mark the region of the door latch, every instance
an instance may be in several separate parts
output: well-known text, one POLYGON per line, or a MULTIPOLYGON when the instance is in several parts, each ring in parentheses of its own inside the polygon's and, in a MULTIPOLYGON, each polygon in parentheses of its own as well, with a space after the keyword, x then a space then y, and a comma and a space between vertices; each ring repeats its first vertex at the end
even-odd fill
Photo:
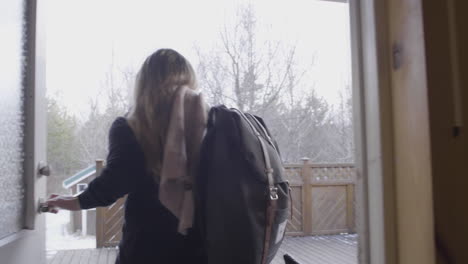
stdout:
POLYGON ((39 199, 38 212, 39 213, 45 213, 50 211, 50 206, 49 206, 45 203, 43 199, 39 199))
POLYGON ((51 174, 51 169, 49 165, 44 162, 40 162, 38 168, 38 174, 42 176, 50 176, 51 174))

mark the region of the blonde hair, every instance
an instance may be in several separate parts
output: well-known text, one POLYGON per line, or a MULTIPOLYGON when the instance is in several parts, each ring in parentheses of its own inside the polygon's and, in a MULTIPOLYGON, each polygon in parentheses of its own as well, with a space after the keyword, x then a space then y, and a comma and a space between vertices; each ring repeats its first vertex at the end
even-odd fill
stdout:
POLYGON ((187 86, 194 91, 197 87, 195 73, 190 63, 180 54, 174 50, 170 49, 160 49, 155 52, 146 59, 137 75, 134 96, 134 104, 128 116, 129 124, 142 148, 144 153, 148 168, 158 183, 162 165, 164 144, 169 123, 169 118, 175 90, 182 86, 187 86))

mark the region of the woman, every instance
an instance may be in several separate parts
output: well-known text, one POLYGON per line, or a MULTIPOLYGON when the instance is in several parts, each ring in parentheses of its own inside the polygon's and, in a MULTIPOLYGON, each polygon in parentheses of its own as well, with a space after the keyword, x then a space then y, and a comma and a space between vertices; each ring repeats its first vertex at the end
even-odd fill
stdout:
POLYGON ((206 122, 206 109, 201 96, 196 91, 196 79, 192 66, 183 56, 171 49, 160 49, 147 58, 139 71, 135 88, 135 101, 131 111, 126 118, 120 117, 115 120, 110 129, 109 136, 109 152, 106 164, 101 175, 91 182, 86 190, 77 197, 59 196, 54 195, 46 202, 53 212, 57 209, 78 210, 110 205, 123 196, 127 195, 122 239, 119 245, 119 253, 116 263, 124 264, 153 263, 203 263, 197 233, 192 227, 193 221, 193 200, 191 188, 193 173, 196 169, 198 154, 206 122))

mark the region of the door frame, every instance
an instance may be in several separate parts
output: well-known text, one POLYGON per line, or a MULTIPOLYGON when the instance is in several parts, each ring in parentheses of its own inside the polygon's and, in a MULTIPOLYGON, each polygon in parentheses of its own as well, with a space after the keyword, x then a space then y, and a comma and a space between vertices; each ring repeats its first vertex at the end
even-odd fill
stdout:
POLYGON ((46 43, 45 28, 46 8, 45 4, 46 0, 27 0, 27 18, 29 38, 27 39, 28 55, 26 82, 26 87, 24 95, 25 101, 25 141, 24 145, 25 149, 24 166, 26 189, 25 229, 35 230, 36 222, 42 218, 38 216, 38 211, 39 199, 45 199, 46 191, 46 178, 38 173, 40 164, 46 165, 47 134, 46 127, 47 120, 46 113, 47 104, 45 99, 46 89, 46 43))
MULTIPOLYGON (((398 240, 396 194, 397 188, 395 182, 397 176, 394 171, 394 151, 391 82, 391 70, 388 53, 390 49, 389 41, 387 1, 371 0, 349 0, 350 11, 353 81, 353 115, 355 123, 356 160, 357 176, 361 190, 356 192, 358 202, 363 206, 358 213, 358 229, 360 246, 359 255, 361 263, 377 263, 388 264, 397 263, 398 251, 398 240)), ((25 0, 29 16, 28 27, 30 38, 28 44, 30 60, 25 98, 26 128, 28 132, 25 137, 25 151, 31 155, 25 157, 25 171, 27 188, 25 229, 0 241, 0 251, 4 260, 3 248, 16 244, 24 244, 29 238, 34 237, 35 246, 41 248, 42 255, 34 256, 34 263, 45 263, 44 248, 44 216, 37 216, 36 210, 38 198, 44 198, 45 179, 37 180, 37 164, 45 159, 46 134, 40 129, 36 131, 37 125, 45 125, 45 107, 43 98, 45 90, 45 0, 25 0)), ((6 253, 10 258, 14 253, 6 253)))
POLYGON ((386 52, 388 48, 387 41, 387 15, 384 1, 366 0, 349 1, 350 9, 352 61, 353 99, 353 115, 355 136, 357 183, 356 202, 362 207, 357 212, 357 231, 359 235, 359 249, 358 254, 360 263, 380 263, 384 264, 396 263, 397 256, 395 190, 393 167, 393 147, 391 95, 390 90, 391 85, 389 64, 386 52))
POLYGON ((428 117, 426 91, 426 66, 420 56, 415 62, 410 54, 405 54, 397 44, 404 45, 408 51, 424 51, 422 0, 389 0, 385 1, 369 0, 350 0, 351 36, 352 40, 353 108, 354 113, 357 179, 357 203, 363 207, 357 213, 357 228, 359 236, 359 255, 360 263, 394 264, 399 263, 434 263, 435 259, 431 184, 432 180, 430 158, 430 141, 428 135, 428 117), (397 107, 405 102, 402 90, 411 95, 420 94, 418 101, 402 110, 397 107), (405 151, 419 154, 424 153, 422 158, 397 163, 398 155, 405 151), (410 115, 414 116, 416 112, 421 119, 417 121, 419 130, 415 130, 415 125, 409 126, 403 115, 410 115), (418 149, 411 149, 401 143, 415 138, 418 131, 421 136, 420 140, 414 146, 418 149), (409 72, 412 76, 404 81, 395 76, 409 72), (414 251, 405 250, 404 246, 411 246, 414 251), (401 33, 396 37, 395 32, 401 33))

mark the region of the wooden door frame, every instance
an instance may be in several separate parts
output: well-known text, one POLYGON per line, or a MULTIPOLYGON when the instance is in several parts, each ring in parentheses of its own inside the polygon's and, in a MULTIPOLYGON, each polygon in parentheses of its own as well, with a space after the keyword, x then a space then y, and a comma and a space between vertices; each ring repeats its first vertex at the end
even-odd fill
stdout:
MULTIPOLYGON (((382 1, 374 0, 350 0, 353 73, 353 95, 356 153, 356 164, 358 183, 357 200, 361 207, 358 213, 359 253, 360 263, 392 264, 397 263, 434 263, 434 245, 432 202, 430 159, 425 158, 431 153, 426 153, 424 158, 402 164, 395 163, 402 150, 402 142, 411 137, 412 128, 402 127, 402 114, 397 107, 403 100, 394 93, 402 88, 411 89, 412 80, 418 85, 417 89, 423 96, 427 89, 425 85, 426 73, 424 58, 409 67, 406 63, 413 58, 407 57, 400 72, 392 66, 398 65, 405 55, 395 43, 402 40, 402 45, 408 45, 408 50, 416 48, 424 51, 424 40, 422 24, 421 0, 412 0, 405 2, 401 0, 382 1), (404 70, 416 75, 402 81, 398 79, 404 70), (415 250, 411 252, 403 247, 410 245, 415 250), (418 36, 414 39, 406 39, 412 33, 418 36), (415 167, 425 174, 416 175, 415 167), (405 25, 401 20, 409 21, 409 25, 405 25), (414 242, 424 242, 421 246, 414 242), (424 236, 427 240, 421 241, 424 236), (404 199, 410 199, 409 203, 404 199)), ((423 141, 429 146, 428 127, 428 112, 424 106, 428 104, 426 98, 422 98, 419 105, 416 109, 422 118, 423 141)), ((429 149, 423 144, 419 144, 423 150, 429 149)))

